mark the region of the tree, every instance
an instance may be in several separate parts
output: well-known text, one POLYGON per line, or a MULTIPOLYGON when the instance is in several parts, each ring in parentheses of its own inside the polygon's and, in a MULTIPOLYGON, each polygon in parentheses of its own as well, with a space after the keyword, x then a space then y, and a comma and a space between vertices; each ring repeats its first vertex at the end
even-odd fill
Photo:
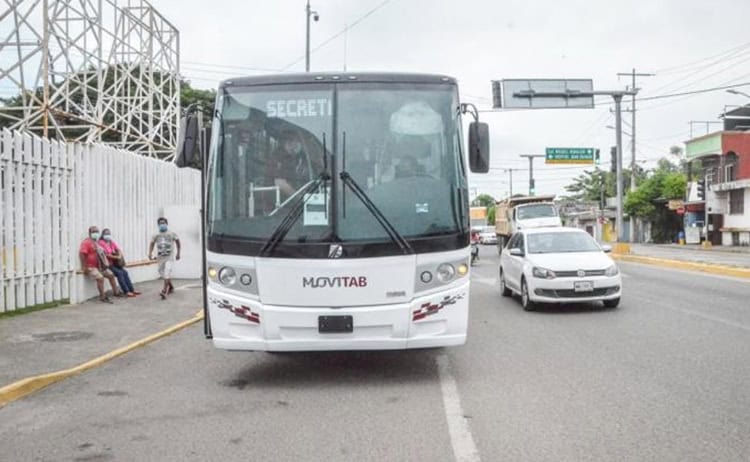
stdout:
POLYGON ((495 224, 496 216, 496 209, 493 205, 493 207, 488 208, 487 221, 488 225, 493 225, 495 224))
POLYGON ((202 107, 204 116, 204 125, 210 125, 214 113, 216 96, 216 90, 212 89, 207 89, 209 90, 193 88, 189 81, 182 80, 181 85, 181 93, 180 98, 181 106, 184 110, 191 105, 196 104, 202 107))
POLYGON ((667 159, 660 159, 656 169, 654 169, 645 181, 641 182, 636 190, 628 193, 623 205, 625 212, 632 216, 652 221, 652 236, 656 242, 670 240, 675 230, 680 228, 680 221, 674 212, 667 209, 665 205, 668 200, 684 198, 687 185, 687 180, 684 174, 680 172, 678 167, 667 159))
POLYGON ((495 199, 491 196, 487 194, 479 194, 471 203, 472 206, 495 207, 494 206, 496 202, 495 199))

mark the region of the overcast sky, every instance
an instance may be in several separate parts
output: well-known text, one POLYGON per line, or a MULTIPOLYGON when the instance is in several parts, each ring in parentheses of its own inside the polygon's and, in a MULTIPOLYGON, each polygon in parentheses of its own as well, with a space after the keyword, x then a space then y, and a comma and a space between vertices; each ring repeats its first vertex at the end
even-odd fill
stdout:
MULTIPOLYGON (((642 97, 682 92, 750 81, 750 39, 747 33, 750 5, 749 0, 660 0, 656 1, 510 0, 314 0, 311 7, 320 14, 320 21, 311 25, 312 49, 328 41, 311 55, 311 69, 321 71, 393 71, 430 72, 450 75, 458 78, 462 100, 488 110, 491 105, 491 81, 506 78, 593 78, 595 90, 623 89, 631 81, 615 74, 636 70, 657 75, 638 79, 642 97)), ((154 0, 153 5, 181 31, 182 74, 197 87, 213 89, 222 78, 274 71, 304 71, 305 0, 154 0)), ((601 147, 604 161, 608 161, 609 146, 614 145, 613 117, 606 99, 593 110, 544 110, 482 113, 482 119, 490 124, 493 171, 486 175, 472 175, 469 184, 476 192, 501 197, 508 193, 508 174, 501 169, 519 168, 513 175, 514 193, 528 191, 528 162, 517 155, 543 153, 546 147, 601 147)), ((715 121, 726 105, 745 104, 750 98, 720 91, 685 97, 638 102, 637 135, 637 157, 651 165, 690 137, 689 120, 715 121)), ((542 159, 536 161, 537 194, 559 193, 582 168, 545 166, 542 159)), ((624 136, 626 163, 630 159, 629 138, 624 136)), ((705 133, 706 124, 694 126, 694 135, 705 133)), ((750 93, 750 86, 737 88, 750 93)))

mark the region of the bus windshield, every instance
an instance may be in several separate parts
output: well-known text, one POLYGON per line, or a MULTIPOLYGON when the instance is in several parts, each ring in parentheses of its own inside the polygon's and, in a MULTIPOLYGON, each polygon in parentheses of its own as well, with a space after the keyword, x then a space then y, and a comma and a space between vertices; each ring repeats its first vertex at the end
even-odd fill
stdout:
POLYGON ((340 174, 345 171, 399 234, 408 240, 465 233, 464 217, 469 214, 459 192, 466 188, 461 152, 460 125, 456 90, 454 85, 388 83, 350 83, 338 85, 322 84, 278 85, 225 88, 218 101, 210 164, 208 226, 209 238, 256 243, 241 253, 259 254, 257 245, 261 245, 290 217, 295 220, 279 244, 362 243, 390 243, 392 238, 360 197, 340 181, 340 174), (312 192, 308 186, 322 175, 332 176, 312 192), (300 202, 302 207, 298 214, 291 210, 300 202))

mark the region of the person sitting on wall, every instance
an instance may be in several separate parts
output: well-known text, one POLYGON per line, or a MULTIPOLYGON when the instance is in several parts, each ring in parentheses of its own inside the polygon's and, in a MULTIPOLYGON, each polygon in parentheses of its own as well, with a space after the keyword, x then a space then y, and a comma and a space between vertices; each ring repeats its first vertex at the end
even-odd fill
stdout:
POLYGON ((112 238, 109 228, 103 228, 101 238, 99 244, 104 250, 110 264, 109 268, 115 276, 121 289, 129 297, 134 297, 141 294, 134 288, 128 272, 125 267, 125 263, 124 256, 120 247, 112 238))
POLYGON ((104 278, 108 280, 112 288, 113 295, 119 296, 121 292, 118 289, 113 272, 109 268, 109 263, 103 249, 99 245, 100 233, 97 226, 90 226, 88 230, 88 236, 81 244, 79 250, 79 256, 83 273, 95 281, 99 294, 99 300, 106 303, 112 303, 111 299, 107 296, 104 290, 104 278))

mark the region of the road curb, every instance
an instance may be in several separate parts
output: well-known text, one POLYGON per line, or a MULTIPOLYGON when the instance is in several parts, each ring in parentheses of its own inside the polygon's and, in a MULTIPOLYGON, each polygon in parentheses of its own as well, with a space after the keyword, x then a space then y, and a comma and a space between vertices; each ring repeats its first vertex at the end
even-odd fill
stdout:
POLYGON ((669 259, 651 257, 629 254, 617 254, 613 253, 612 257, 619 261, 639 263, 655 266, 719 275, 750 279, 750 268, 742 268, 729 266, 669 259))
POLYGON ((152 335, 110 352, 72 368, 25 378, 0 388, 0 408, 11 402, 15 401, 57 382, 101 365, 113 359, 195 324, 203 319, 202 309, 196 316, 152 335))

